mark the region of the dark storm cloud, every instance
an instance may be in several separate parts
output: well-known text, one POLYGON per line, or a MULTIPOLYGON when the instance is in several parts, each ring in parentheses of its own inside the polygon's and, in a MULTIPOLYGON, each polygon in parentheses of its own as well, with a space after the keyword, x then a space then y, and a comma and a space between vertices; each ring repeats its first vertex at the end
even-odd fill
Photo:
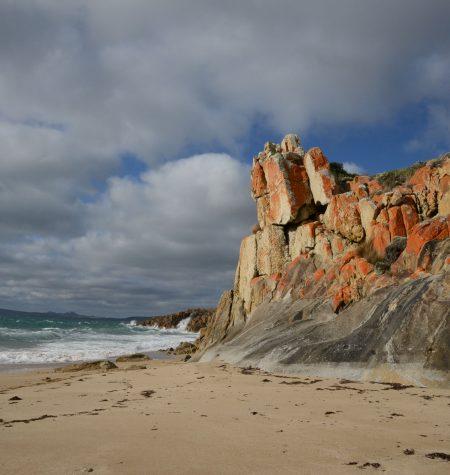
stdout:
POLYGON ((3 0, 0 5, 0 254, 2 261, 0 303, 104 313, 134 312, 213 302, 220 290, 231 284, 240 237, 247 233, 255 213, 248 197, 248 169, 228 156, 208 154, 161 165, 176 158, 186 146, 204 150, 225 149, 238 157, 257 119, 277 134, 294 130, 304 135, 314 127, 375 124, 392 119, 405 106, 424 103, 429 124, 404 146, 415 149, 437 143, 449 145, 450 111, 450 37, 447 24, 450 13, 449 1, 270 1, 256 0, 241 1, 55 0, 3 0), (122 152, 132 152, 151 167, 139 180, 114 177, 122 152), (99 197, 92 183, 106 183, 99 197))

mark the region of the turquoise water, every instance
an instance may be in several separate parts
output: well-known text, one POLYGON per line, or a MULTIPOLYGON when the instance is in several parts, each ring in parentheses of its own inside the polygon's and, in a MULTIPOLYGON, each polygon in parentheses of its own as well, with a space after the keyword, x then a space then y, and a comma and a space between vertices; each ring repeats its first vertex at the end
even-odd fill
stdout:
POLYGON ((135 321, 106 318, 93 318, 45 314, 3 313, 0 309, 0 365, 48 364, 90 360, 111 357, 138 352, 148 352, 176 346, 182 341, 194 341, 198 335, 185 331, 187 320, 181 322, 176 329, 164 330, 148 327, 137 326, 135 321))

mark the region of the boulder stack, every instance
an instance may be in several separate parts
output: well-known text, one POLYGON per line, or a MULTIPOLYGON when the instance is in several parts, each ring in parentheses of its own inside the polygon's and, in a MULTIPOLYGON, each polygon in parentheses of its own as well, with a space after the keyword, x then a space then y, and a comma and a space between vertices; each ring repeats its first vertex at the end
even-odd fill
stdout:
POLYGON ((368 176, 357 176, 343 185, 337 182, 330 169, 330 164, 320 148, 315 147, 305 152, 297 135, 288 133, 279 145, 268 142, 254 159, 251 174, 251 194, 256 203, 258 225, 254 226, 254 232, 242 241, 233 291, 225 291, 214 317, 206 330, 202 345, 204 349, 219 341, 232 339, 251 319, 256 309, 264 303, 293 302, 303 299, 315 299, 326 305, 336 314, 383 288, 398 285, 410 280, 448 272, 450 261, 448 253, 450 230, 450 154, 418 167, 409 179, 392 189, 386 189, 375 179, 368 176))

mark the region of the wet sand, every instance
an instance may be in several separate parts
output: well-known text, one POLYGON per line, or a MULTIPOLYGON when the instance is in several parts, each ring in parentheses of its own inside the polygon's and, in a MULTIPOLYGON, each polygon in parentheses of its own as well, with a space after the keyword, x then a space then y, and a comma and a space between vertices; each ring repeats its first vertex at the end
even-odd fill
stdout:
POLYGON ((450 390, 421 388, 317 378, 270 375, 254 370, 244 370, 219 363, 207 364, 172 361, 151 361, 137 364, 121 364, 117 370, 68 373, 56 373, 51 369, 23 373, 0 373, 0 433, 1 473, 10 474, 209 474, 354 474, 365 473, 420 474, 448 474, 450 466, 444 455, 450 453, 450 390))

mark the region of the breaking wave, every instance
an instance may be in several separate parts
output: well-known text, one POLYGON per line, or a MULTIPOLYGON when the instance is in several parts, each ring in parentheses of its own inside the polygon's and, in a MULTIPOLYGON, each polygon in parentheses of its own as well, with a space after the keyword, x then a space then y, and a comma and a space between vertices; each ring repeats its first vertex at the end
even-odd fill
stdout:
POLYGON ((69 319, 49 320, 33 318, 12 319, 0 316, 0 365, 21 364, 62 363, 107 358, 125 354, 155 351, 169 347, 176 347, 182 340, 191 342, 196 339, 197 334, 185 331, 189 321, 183 320, 175 329, 159 329, 152 327, 138 326, 136 320, 127 321, 112 319, 91 318, 78 320, 73 318, 69 319))

